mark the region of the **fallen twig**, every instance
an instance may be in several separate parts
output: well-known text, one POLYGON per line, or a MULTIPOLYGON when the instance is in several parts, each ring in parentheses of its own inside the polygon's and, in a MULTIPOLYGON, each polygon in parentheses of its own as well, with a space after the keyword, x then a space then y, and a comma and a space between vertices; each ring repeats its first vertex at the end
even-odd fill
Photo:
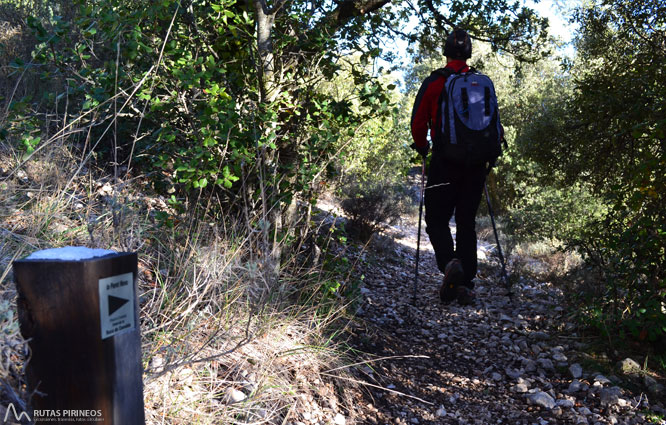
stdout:
POLYGON ((322 375, 327 376, 338 379, 340 379, 367 386, 375 388, 396 394, 402 396, 413 399, 428 405, 435 405, 432 403, 415 396, 403 393, 399 391, 377 385, 371 384, 367 382, 332 374, 325 373, 321 373, 322 375))
POLYGON ((360 365, 372 363, 385 360, 395 359, 416 358, 429 359, 429 356, 419 355, 405 355, 403 356, 391 356, 381 357, 376 359, 363 361, 343 366, 327 370, 321 373, 329 373, 334 371, 348 368, 360 365))

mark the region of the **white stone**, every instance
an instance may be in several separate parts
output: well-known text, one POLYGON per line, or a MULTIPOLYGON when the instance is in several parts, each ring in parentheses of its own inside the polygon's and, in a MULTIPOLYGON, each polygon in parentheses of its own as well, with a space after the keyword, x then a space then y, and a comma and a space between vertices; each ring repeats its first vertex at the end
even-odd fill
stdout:
POLYGON ((537 365, 535 361, 530 359, 526 359, 523 363, 523 365, 525 369, 526 372, 532 372, 536 371, 537 367, 537 365))
POLYGON ((550 339, 550 335, 545 332, 541 331, 538 331, 531 334, 532 337, 538 340, 544 341, 550 339))
POLYGON ((581 407, 578 409, 578 413, 582 415, 588 416, 592 414, 592 413, 589 408, 585 407, 581 407))
POLYGON ((582 375, 582 368, 580 364, 576 363, 574 363, 569 367, 569 371, 574 379, 579 379, 582 375))
POLYGON ((160 355, 156 355, 151 359, 150 363, 150 367, 155 371, 153 372, 161 372, 163 369, 164 364, 165 366, 165 360, 163 356, 160 355))
POLYGON ((601 390, 599 395, 601 404, 603 406, 607 406, 614 405, 619 403, 619 397, 621 394, 621 388, 614 386, 616 387, 606 388, 601 390))
POLYGON ((550 370, 554 369, 554 366, 551 360, 547 358, 541 358, 537 360, 537 362, 543 369, 550 370))
POLYGON ((99 190, 98 188, 98 193, 103 196, 108 196, 112 194, 113 192, 113 188, 110 183, 106 182, 99 190))
POLYGON ((574 419, 576 419, 576 425, 580 425, 589 424, 589 423, 586 417, 584 416, 578 416, 574 419))
POLYGON ((637 362, 630 358, 627 358, 623 360, 617 364, 624 374, 633 374, 637 373, 641 371, 641 366, 637 362))
POLYGON ((558 362, 566 362, 568 359, 565 355, 559 352, 557 352, 553 354, 553 360, 557 361, 558 362))
POLYGON ((609 384, 611 381, 603 375, 600 374, 596 376, 594 380, 602 385, 607 384, 609 384))
POLYGON ((575 407, 574 406, 574 402, 570 400, 566 399, 559 399, 556 401, 556 405, 566 409, 575 407))
POLYGON ((435 414, 438 417, 442 417, 447 415, 447 412, 444 406, 440 406, 439 410, 438 408, 435 414))
POLYGON ((477 252, 477 258, 479 261, 483 261, 487 260, 487 256, 486 253, 482 249, 478 249, 477 252))
POLYGON ((246 396, 243 392, 238 390, 234 388, 228 388, 226 391, 224 400, 226 404, 231 404, 240 402, 244 401, 247 397, 246 396))
POLYGON ((526 393, 528 390, 529 389, 525 383, 519 383, 514 386, 514 391, 518 393, 526 393))
POLYGON ((567 392, 572 393, 574 393, 580 391, 582 388, 582 384, 579 380, 575 379, 576 380, 572 381, 568 388, 567 392))
POLYGON ((552 409, 555 405, 555 400, 548 394, 544 392, 540 392, 528 395, 527 397, 530 402, 548 409, 552 409))
POLYGON ((345 425, 346 423, 346 419, 342 414, 338 413, 334 418, 334 421, 335 425, 345 425))
POLYGON ((505 371, 506 374, 510 377, 514 379, 518 379, 522 376, 523 372, 522 370, 517 370, 509 368, 506 368, 505 371))

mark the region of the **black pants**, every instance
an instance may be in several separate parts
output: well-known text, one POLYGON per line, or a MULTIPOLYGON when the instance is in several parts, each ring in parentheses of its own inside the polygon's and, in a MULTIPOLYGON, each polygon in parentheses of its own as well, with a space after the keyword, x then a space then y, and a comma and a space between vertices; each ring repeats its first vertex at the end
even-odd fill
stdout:
POLYGON ((434 248, 438 267, 440 271, 444 272, 446 264, 454 257, 461 261, 465 276, 465 284, 469 285, 477 272, 477 237, 475 227, 475 219, 483 191, 486 174, 486 165, 469 165, 445 162, 434 155, 431 161, 425 196, 425 214, 426 231, 434 248), (456 244, 455 251, 449 222, 455 211, 456 244))

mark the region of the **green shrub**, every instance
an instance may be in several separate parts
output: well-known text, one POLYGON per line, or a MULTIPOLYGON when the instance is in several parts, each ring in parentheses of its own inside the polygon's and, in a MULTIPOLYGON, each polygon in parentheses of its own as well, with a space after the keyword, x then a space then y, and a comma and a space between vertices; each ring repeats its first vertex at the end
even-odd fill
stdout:
POLYGON ((582 233, 592 221, 600 219, 607 209, 602 201, 580 184, 566 189, 549 186, 536 185, 523 188, 521 199, 517 200, 509 215, 508 224, 508 230, 522 241, 552 240, 567 243, 580 239, 582 233))
POLYGON ((397 184, 388 180, 366 181, 360 181, 356 179, 351 179, 341 190, 343 198, 341 205, 349 220, 347 230, 365 242, 369 241, 372 235, 388 226, 396 224, 407 210, 409 199, 403 185, 397 184))

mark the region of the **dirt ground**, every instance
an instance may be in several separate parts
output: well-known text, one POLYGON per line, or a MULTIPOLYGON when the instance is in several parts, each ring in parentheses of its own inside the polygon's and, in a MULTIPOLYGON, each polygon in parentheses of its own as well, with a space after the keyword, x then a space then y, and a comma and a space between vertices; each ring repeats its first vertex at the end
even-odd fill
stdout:
POLYGON ((346 413, 347 423, 372 424, 621 424, 664 423, 663 386, 648 374, 627 367, 624 372, 617 367, 603 374, 586 355, 586 340, 567 314, 562 291, 550 283, 513 276, 512 298, 500 283, 494 240, 481 240, 479 244, 480 271, 476 282, 477 302, 472 306, 441 305, 437 293, 442 277, 435 264, 434 253, 425 233, 422 233, 419 281, 416 302, 413 298, 417 218, 392 229, 378 261, 364 266, 365 285, 361 290, 362 298, 349 346, 364 363, 355 368, 356 379, 361 383, 350 397, 354 407, 346 413))

